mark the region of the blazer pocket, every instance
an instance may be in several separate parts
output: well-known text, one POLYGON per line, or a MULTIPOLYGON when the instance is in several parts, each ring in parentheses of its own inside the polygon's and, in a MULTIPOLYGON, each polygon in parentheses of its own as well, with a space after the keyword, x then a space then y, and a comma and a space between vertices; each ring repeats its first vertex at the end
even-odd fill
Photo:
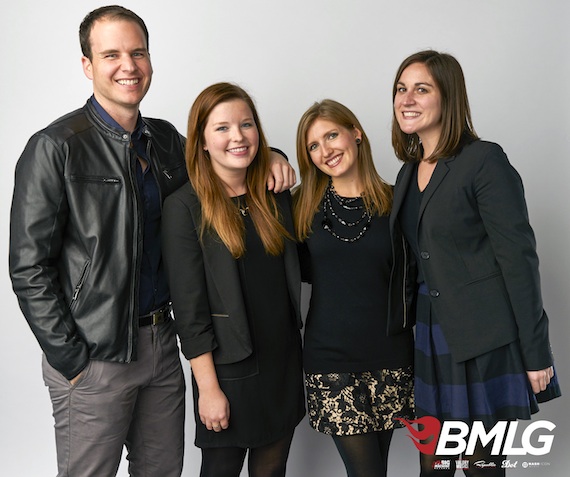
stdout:
POLYGON ((223 381, 237 380, 247 378, 259 374, 259 368, 257 358, 253 353, 249 332, 245 336, 236 329, 232 320, 228 314, 218 313, 211 313, 215 336, 218 346, 213 352, 213 357, 216 368, 218 380, 223 381))
POLYGON ((465 283, 465 286, 467 286, 494 279, 498 277, 503 276, 502 275, 501 271, 495 271, 491 273, 471 280, 465 283))
POLYGON ((241 327, 238 323, 227 314, 223 313, 211 313, 211 318, 213 326, 215 339, 218 346, 213 352, 213 357, 215 365, 222 364, 229 364, 238 362, 243 360, 252 354, 252 347, 251 338, 249 334, 249 329, 241 327))

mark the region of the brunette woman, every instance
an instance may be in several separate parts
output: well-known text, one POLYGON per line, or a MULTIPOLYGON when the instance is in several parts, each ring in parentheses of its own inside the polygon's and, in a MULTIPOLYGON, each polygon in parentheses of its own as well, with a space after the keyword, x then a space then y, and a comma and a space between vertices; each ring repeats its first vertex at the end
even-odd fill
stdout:
POLYGON ((186 157, 190 181, 165 201, 163 216, 164 255, 170 286, 176 325, 183 353, 191 364, 196 428, 196 445, 202 449, 201 477, 239 476, 247 451, 249 476, 283 476, 294 429, 304 415, 304 403, 299 329, 301 325, 299 308, 300 274, 288 192, 275 195, 266 188, 269 152, 254 103, 243 89, 233 84, 219 83, 206 88, 197 98, 190 111, 186 157))
MULTIPOLYGON (((429 50, 410 55, 399 67, 393 86, 394 115, 391 139, 397 156, 404 163, 396 181, 391 224, 400 224, 418 262, 415 379, 416 411, 419 417, 432 415, 440 420, 480 421, 489 429, 499 421, 530 418, 538 409, 538 403, 560 396, 548 335, 548 318, 543 308, 534 235, 529 222, 521 179, 499 145, 478 139, 473 127, 462 68, 453 56, 429 50)), ((501 464, 505 456, 494 456, 479 443, 474 455, 463 457, 470 461, 465 475, 502 476, 505 472, 501 464)), ((421 454, 421 475, 442 477, 455 474, 455 459, 448 471, 433 468, 436 456, 421 454)))

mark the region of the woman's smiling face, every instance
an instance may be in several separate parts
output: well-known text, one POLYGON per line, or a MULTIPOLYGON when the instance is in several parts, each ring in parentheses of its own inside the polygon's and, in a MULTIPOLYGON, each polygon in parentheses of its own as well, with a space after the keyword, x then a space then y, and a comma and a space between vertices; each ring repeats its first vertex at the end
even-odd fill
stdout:
POLYGON ((396 118, 401 130, 407 134, 418 134, 426 150, 426 146, 433 150, 439 141, 442 126, 441 121, 442 110, 441 103, 441 94, 433 78, 425 64, 421 63, 413 63, 402 72, 397 84, 397 89, 394 99, 394 110, 396 118))

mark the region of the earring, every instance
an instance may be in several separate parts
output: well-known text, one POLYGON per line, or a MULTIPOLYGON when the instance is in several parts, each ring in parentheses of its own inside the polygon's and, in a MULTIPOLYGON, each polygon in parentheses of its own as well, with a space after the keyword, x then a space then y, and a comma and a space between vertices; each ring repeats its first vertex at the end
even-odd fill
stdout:
POLYGON ((361 143, 361 139, 360 138, 356 138, 356 144, 359 145, 361 143))

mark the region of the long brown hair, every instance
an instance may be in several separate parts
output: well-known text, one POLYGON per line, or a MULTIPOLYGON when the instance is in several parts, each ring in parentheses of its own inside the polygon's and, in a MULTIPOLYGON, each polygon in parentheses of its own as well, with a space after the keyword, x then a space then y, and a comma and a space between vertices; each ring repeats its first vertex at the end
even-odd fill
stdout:
MULTIPOLYGON (((457 60, 451 55, 431 50, 424 50, 411 55, 403 61, 398 70, 394 81, 392 98, 394 102, 398 87, 398 83, 404 70, 409 66, 415 63, 424 64, 433 78, 441 94, 441 115, 442 131, 438 142, 428 161, 432 162, 443 157, 448 157, 456 154, 463 145, 466 138, 472 140, 479 139, 473 127, 463 71, 457 60)), ((396 156, 404 162, 414 162, 422 159, 423 151, 420 139, 416 133, 406 134, 400 128, 394 110, 392 122, 392 143, 396 156)))
POLYGON ((383 215, 390 212, 392 201, 392 188, 380 177, 375 168, 369 140, 356 116, 345 105, 331 99, 327 99, 315 103, 302 115, 297 130, 297 157, 301 179, 301 183, 294 193, 294 213, 296 234, 299 240, 303 240, 308 237, 311 232, 311 224, 321 201, 329 181, 329 176, 316 167, 312 161, 307 146, 307 132, 317 119, 323 119, 328 120, 349 131, 356 128, 362 133, 361 142, 358 146, 358 154, 357 158, 359 178, 363 187, 362 195, 365 206, 370 215, 383 215))
POLYGON ((204 132, 210 113, 218 104, 235 100, 244 101, 251 110, 259 136, 259 145, 256 156, 247 169, 246 178, 246 200, 250 216, 267 253, 277 256, 284 251, 284 237, 291 238, 280 221, 280 215, 274 195, 266 189, 266 181, 269 171, 269 150, 253 100, 241 87, 230 83, 218 83, 210 86, 200 93, 193 104, 189 114, 188 129, 186 148, 186 162, 190 180, 201 203, 202 219, 200 237, 201 241, 206 233, 215 232, 234 257, 238 258, 245 253, 245 224, 239 210, 227 193, 221 180, 214 171, 208 152, 204 150, 204 132))

